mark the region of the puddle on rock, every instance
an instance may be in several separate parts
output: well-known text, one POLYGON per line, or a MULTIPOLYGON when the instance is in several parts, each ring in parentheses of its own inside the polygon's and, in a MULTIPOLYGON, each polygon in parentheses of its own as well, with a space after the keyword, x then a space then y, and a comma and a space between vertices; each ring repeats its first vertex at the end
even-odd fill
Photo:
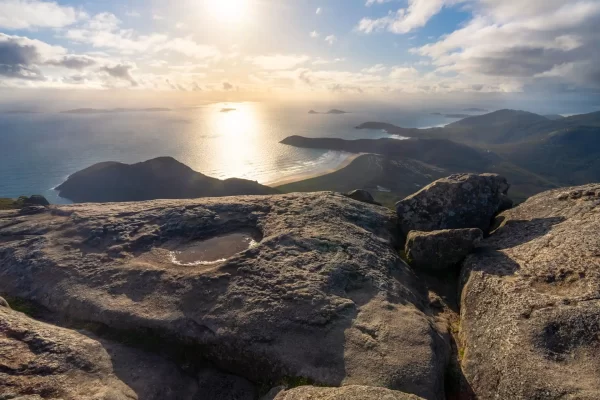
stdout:
POLYGON ((185 243, 168 243, 162 247, 169 250, 169 257, 171 262, 178 265, 187 266, 210 265, 222 262, 236 254, 258 245, 259 235, 254 232, 246 231, 244 232, 237 232, 215 237, 201 241, 196 241, 185 243))

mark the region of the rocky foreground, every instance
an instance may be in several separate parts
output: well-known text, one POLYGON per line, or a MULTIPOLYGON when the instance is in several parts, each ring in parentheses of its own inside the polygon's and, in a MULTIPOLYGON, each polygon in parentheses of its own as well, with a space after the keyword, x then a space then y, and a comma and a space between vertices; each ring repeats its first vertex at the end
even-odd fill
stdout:
POLYGON ((456 175, 437 182, 397 205, 401 213, 332 193, 322 193, 155 201, 130 203, 52 206, 0 212, 0 293, 9 300, 0 311, 0 398, 53 399, 333 399, 600 399, 600 236, 600 184, 543 193, 491 220, 509 205, 506 198, 508 183, 496 175, 456 175), (38 308, 37 320, 5 306, 25 302, 38 308), (440 186, 446 188, 444 201, 437 199, 440 186), (459 305, 451 302, 460 295, 460 325, 458 319, 459 305), (406 253, 410 266, 400 257, 406 253))

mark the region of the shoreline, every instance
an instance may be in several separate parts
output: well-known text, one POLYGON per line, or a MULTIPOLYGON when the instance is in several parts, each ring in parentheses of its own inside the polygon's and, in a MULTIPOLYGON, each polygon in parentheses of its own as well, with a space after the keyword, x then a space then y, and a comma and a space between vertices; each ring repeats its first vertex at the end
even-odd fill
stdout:
POLYGON ((357 158, 368 153, 349 153, 345 160, 336 167, 321 171, 317 172, 310 173, 306 172, 293 175, 283 178, 276 180, 263 183, 262 184, 273 188, 284 185, 293 183, 326 175, 340 170, 346 167, 350 164, 357 158))

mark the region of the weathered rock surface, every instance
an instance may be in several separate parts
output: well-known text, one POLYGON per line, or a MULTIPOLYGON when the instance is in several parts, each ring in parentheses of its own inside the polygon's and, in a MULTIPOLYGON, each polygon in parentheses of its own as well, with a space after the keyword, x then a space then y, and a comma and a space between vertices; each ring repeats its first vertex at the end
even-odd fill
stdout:
POLYGON ((506 208, 508 203, 506 197, 509 186, 505 178, 495 174, 456 174, 436 181, 419 191, 396 204, 400 228, 406 236, 411 230, 430 231, 447 229, 480 228, 485 234, 488 230, 492 219, 502 208, 506 208))
POLYGON ((499 215, 500 227, 488 238, 482 242, 482 249, 467 257, 464 263, 461 317, 461 336, 465 346, 463 365, 464 372, 478 399, 600 399, 600 234, 600 183, 576 188, 554 190, 536 196, 519 206, 499 215))
POLYGON ((303 386, 287 391, 280 392, 275 398, 275 400, 417 400, 422 399, 417 396, 404 393, 383 388, 360 386, 353 385, 339 388, 327 388, 308 386, 303 386))
POLYGON ((354 190, 349 192, 344 195, 354 200, 370 204, 381 205, 377 202, 376 202, 372 195, 368 191, 359 189, 360 190, 354 190))
POLYGON ((299 377, 330 386, 358 384, 391 388, 430 399, 444 399, 443 380, 449 354, 447 329, 437 324, 429 309, 427 294, 409 267, 398 258, 389 229, 396 228, 395 213, 329 193, 316 193, 275 196, 166 201, 120 204, 86 204, 51 207, 47 212, 24 216, 12 211, 0 212, 0 291, 40 303, 47 308, 71 319, 98 322, 114 329, 141 331, 160 335, 162 341, 188 347, 185 353, 193 360, 208 359, 223 370, 258 382, 275 383, 299 377), (204 240, 250 229, 260 233, 260 243, 217 263, 175 263, 172 255, 191 251, 204 240))
POLYGON ((418 268, 434 270, 444 270, 455 266, 461 262, 475 247, 483 237, 482 231, 478 228, 471 228, 469 229, 454 229, 429 232, 415 231, 409 232, 405 246, 405 254, 410 265, 418 268))
POLYGON ((6 399, 24 396, 71 400, 128 400, 137 399, 136 394, 124 383, 115 376, 109 355, 99 343, 75 332, 34 321, 21 313, 0 307, 0 398, 6 399))

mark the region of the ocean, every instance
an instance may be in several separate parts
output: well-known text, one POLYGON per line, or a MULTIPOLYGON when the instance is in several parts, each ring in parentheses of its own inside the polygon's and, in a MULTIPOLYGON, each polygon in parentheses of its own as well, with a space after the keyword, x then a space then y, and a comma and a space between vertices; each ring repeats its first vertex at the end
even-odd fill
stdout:
POLYGON ((0 197, 17 197, 21 195, 42 194, 52 203, 69 203, 66 199, 61 199, 53 189, 73 173, 100 161, 138 162, 161 156, 171 156, 201 173, 221 179, 235 177, 254 180, 264 184, 301 175, 318 174, 335 168, 343 163, 348 156, 342 152, 295 148, 278 143, 286 137, 293 135, 312 137, 336 137, 350 139, 390 137, 383 131, 356 130, 355 126, 368 121, 390 122, 399 126, 420 128, 447 124, 455 120, 425 112, 405 112, 393 108, 369 110, 354 108, 345 109, 349 114, 309 114, 306 107, 276 106, 259 103, 219 103, 196 107, 166 111, 138 111, 89 114, 49 113, 0 113, 0 197), (235 109, 224 113, 224 109, 235 109))

